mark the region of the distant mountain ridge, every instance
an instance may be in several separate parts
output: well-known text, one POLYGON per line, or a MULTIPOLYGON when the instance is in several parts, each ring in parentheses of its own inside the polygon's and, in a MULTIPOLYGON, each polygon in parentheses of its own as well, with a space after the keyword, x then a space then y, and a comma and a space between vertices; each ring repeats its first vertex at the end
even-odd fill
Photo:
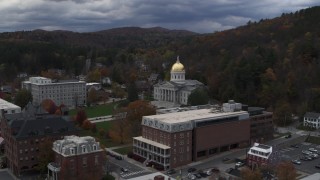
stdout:
POLYGON ((166 43, 171 43, 172 41, 176 41, 181 38, 197 35, 197 33, 192 32, 184 30, 169 30, 164 28, 158 27, 147 28, 133 27, 124 27, 122 28, 116 28, 94 32, 87 32, 81 33, 69 31, 62 30, 48 31, 42 30, 24 31, 10 32, 0 33, 0 40, 8 40, 13 41, 15 40, 24 41, 45 42, 62 44, 66 44, 78 46, 89 46, 101 48, 112 47, 119 47, 117 48, 132 46, 144 48, 166 45, 166 43))

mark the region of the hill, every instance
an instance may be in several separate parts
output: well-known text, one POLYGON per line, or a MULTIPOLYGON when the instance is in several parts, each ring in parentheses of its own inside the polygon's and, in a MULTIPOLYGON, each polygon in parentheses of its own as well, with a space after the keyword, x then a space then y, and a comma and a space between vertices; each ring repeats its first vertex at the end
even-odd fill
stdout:
POLYGON ((89 33, 79 33, 64 31, 54 31, 50 32, 39 30, 24 32, 0 33, 0 74, 3 81, 11 79, 10 74, 14 72, 26 71, 33 74, 38 73, 42 70, 50 68, 64 68, 70 73, 79 74, 85 62, 86 57, 91 57, 94 62, 102 63, 108 67, 113 78, 120 82, 126 82, 133 80, 127 77, 136 77, 136 72, 133 65, 135 61, 140 60, 150 66, 152 72, 158 72, 165 76, 169 71, 169 66, 161 66, 165 64, 173 64, 176 55, 180 55, 182 62, 186 68, 188 78, 197 79, 207 84, 212 98, 222 101, 233 99, 239 102, 262 106, 274 112, 277 124, 285 124, 284 119, 288 119, 293 114, 303 115, 306 111, 320 111, 320 61, 319 57, 320 47, 320 24, 318 20, 320 16, 320 7, 313 7, 293 13, 285 14, 273 19, 263 19, 258 22, 248 22, 247 25, 230 30, 207 34, 198 34, 186 31, 169 30, 158 27, 145 29, 134 27, 113 29, 89 33))

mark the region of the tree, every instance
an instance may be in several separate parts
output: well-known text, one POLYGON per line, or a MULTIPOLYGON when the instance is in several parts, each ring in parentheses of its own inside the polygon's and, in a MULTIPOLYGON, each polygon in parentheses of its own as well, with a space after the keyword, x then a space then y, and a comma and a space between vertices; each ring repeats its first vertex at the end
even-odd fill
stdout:
POLYGON ((112 88, 111 86, 112 92, 116 97, 123 99, 121 98, 124 98, 126 96, 126 92, 122 89, 120 85, 116 83, 112 83, 112 88))
POLYGON ((41 102, 41 106, 50 114, 54 114, 58 111, 56 110, 59 110, 55 103, 50 99, 46 99, 41 102))
POLYGON ((198 105, 203 105, 208 103, 209 99, 209 98, 208 94, 206 90, 202 88, 198 88, 191 92, 191 93, 188 98, 188 104, 193 106, 198 105))
POLYGON ((138 93, 136 85, 134 82, 131 82, 128 87, 128 91, 127 89, 128 95, 128 100, 131 102, 138 100, 138 93))
POLYGON ((80 109, 80 111, 79 109, 76 115, 76 121, 81 127, 83 123, 86 119, 87 121, 87 116, 85 110, 84 109, 80 109))
POLYGON ((120 114, 125 114, 125 113, 122 108, 122 110, 115 111, 114 117, 116 117, 116 119, 117 120, 113 121, 110 131, 109 130, 109 135, 113 141, 117 142, 121 144, 122 144, 129 139, 128 132, 130 128, 128 124, 127 120, 125 116, 119 115, 120 114))
POLYGON ((82 128, 85 130, 88 130, 92 128, 92 124, 89 120, 85 119, 87 120, 84 120, 82 124, 82 128))
POLYGON ((281 162, 277 167, 276 174, 277 172, 277 176, 279 180, 295 180, 297 176, 297 173, 294 165, 290 162, 281 162))
POLYGON ((130 135, 131 137, 140 135, 142 129, 141 128, 142 117, 145 116, 152 115, 156 114, 156 110, 154 106, 150 104, 150 102, 142 100, 138 100, 130 103, 129 104, 126 109, 127 115, 128 124, 130 125, 130 135))
POLYGON ((241 171, 241 177, 246 180, 260 180, 262 179, 262 175, 259 169, 255 169, 253 172, 251 169, 247 168, 243 168, 241 171))
POLYGON ((95 103, 98 99, 97 94, 97 90, 95 88, 91 88, 88 94, 88 96, 87 100, 88 104, 90 104, 95 103))
POLYGON ((40 144, 39 151, 38 166, 35 168, 42 173, 46 172, 47 171, 47 167, 48 163, 53 162, 54 160, 54 153, 52 149, 52 145, 53 141, 46 138, 44 142, 40 144))
POLYGON ((25 89, 21 89, 21 90, 17 92, 14 103, 22 108, 23 108, 30 102, 32 102, 32 95, 30 91, 25 89))

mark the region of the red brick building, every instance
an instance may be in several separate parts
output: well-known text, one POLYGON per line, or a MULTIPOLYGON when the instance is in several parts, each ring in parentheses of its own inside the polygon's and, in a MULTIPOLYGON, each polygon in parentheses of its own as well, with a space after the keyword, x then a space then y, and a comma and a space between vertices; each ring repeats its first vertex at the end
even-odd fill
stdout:
POLYGON ((269 140, 273 139, 274 128, 273 125, 273 114, 274 113, 265 111, 264 108, 258 107, 248 107, 248 109, 243 109, 248 111, 250 118, 250 138, 251 144, 252 146, 255 142, 262 143, 263 143, 269 140))
POLYGON ((152 161, 164 167, 164 169, 174 168, 180 166, 209 157, 221 152, 240 147, 245 147, 249 145, 250 139, 250 125, 249 114, 245 111, 241 111, 241 107, 237 102, 237 106, 224 108, 224 110, 215 111, 208 109, 192 110, 188 111, 148 116, 144 116, 142 122, 142 136, 133 138, 133 153, 144 158, 148 161, 152 161))
POLYGON ((94 180, 102 178, 104 173, 105 158, 105 154, 103 149, 101 149, 99 142, 96 142, 94 138, 89 136, 84 137, 72 136, 65 136, 63 140, 58 140, 53 143, 53 150, 55 154, 55 161, 48 164, 48 179, 57 180, 81 180, 81 179, 85 180, 90 179, 94 180))
POLYGON ((47 141, 52 141, 58 139, 62 139, 64 135, 68 135, 77 133, 77 130, 71 122, 66 119, 66 117, 51 115, 47 114, 42 108, 37 108, 31 105, 33 104, 28 104, 22 112, 9 114, 2 114, 1 119, 1 127, 2 135, 4 139, 5 143, 5 154, 7 158, 7 163, 8 167, 14 174, 18 176, 24 172, 34 170, 38 164, 41 148, 41 144, 47 141))
POLYGON ((254 143, 254 144, 247 153, 247 165, 250 167, 254 169, 258 167, 260 167, 264 165, 268 165, 270 163, 272 156, 272 146, 264 145, 265 144, 254 143))

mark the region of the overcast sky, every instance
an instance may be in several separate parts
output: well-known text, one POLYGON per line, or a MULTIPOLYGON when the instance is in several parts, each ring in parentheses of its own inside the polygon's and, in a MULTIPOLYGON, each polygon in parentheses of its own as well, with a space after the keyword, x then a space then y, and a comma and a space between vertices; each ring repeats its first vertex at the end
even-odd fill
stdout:
POLYGON ((208 33, 232 28, 246 24, 249 20, 254 21, 259 21, 260 19, 271 18, 279 16, 284 12, 293 12, 305 8, 320 5, 320 0, 0 0, 0 32, 41 29, 48 30, 67 30, 81 32, 87 32, 96 31, 119 27, 135 26, 142 27, 153 27, 158 26, 170 29, 181 29, 188 30, 200 33, 208 33))

